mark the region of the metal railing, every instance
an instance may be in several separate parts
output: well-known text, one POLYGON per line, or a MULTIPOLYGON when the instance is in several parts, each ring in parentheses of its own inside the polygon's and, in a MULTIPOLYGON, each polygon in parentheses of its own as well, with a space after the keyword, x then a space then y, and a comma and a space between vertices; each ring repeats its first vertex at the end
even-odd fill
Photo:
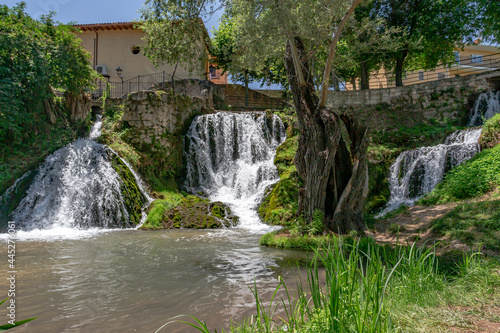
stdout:
POLYGON ((111 98, 122 98, 130 93, 145 90, 149 90, 162 87, 166 82, 168 83, 172 81, 172 79, 177 80, 181 80, 181 79, 163 71, 163 72, 145 75, 140 75, 124 80, 117 81, 117 80, 110 81, 98 80, 96 83, 96 90, 92 94, 92 100, 96 101, 103 97, 107 90, 107 96, 111 98))
MULTIPOLYGON (((417 69, 410 71, 404 71, 402 80, 403 86, 407 86, 422 83, 437 81, 457 77, 483 73, 500 69, 500 53, 486 55, 474 55, 457 57, 454 61, 442 64, 433 70, 417 69)), ((396 76, 395 73, 388 73, 384 75, 370 75, 370 89, 374 89, 395 87, 396 76)), ((341 82, 341 90, 359 90, 359 80, 357 80, 356 89, 348 82, 341 82)))

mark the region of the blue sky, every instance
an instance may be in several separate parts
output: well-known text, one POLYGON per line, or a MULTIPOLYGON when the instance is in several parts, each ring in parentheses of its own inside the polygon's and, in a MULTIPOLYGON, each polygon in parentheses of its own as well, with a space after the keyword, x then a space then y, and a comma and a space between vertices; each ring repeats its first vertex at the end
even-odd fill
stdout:
MULTIPOLYGON (((144 0, 88 0, 84 1, 78 0, 25 0, 27 7, 27 12, 34 18, 38 18, 43 14, 48 14, 51 10, 56 12, 55 20, 64 23, 76 22, 77 23, 97 23, 114 22, 131 21, 141 18, 137 11, 143 6, 144 0)), ((222 12, 219 12, 211 18, 210 22, 206 22, 207 30, 210 32, 213 26, 218 26, 218 20, 222 12)), ((5 0, 1 3, 10 7, 20 2, 19 0, 5 0)))

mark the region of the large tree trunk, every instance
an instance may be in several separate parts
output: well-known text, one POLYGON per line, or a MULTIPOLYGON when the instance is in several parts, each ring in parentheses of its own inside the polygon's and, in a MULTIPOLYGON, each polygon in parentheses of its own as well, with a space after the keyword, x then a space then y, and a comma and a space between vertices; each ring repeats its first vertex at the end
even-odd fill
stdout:
POLYGON ((366 90, 370 89, 369 84, 369 78, 370 72, 369 74, 369 69, 366 63, 361 63, 360 66, 360 89, 362 90, 366 90))
POLYGON ((364 202, 367 192, 366 128, 356 123, 353 118, 346 115, 340 115, 324 107, 318 107, 319 98, 315 95, 314 86, 311 77, 303 74, 309 71, 303 44, 298 37, 294 40, 300 64, 297 69, 293 58, 290 40, 287 46, 287 52, 285 63, 292 94, 297 112, 300 129, 299 147, 295 159, 296 168, 305 185, 300 191, 299 198, 299 212, 311 222, 314 210, 319 210, 325 213, 325 222, 328 228, 336 232, 344 233, 351 230, 361 231, 364 229, 363 218, 364 202), (342 135, 342 127, 347 131, 351 145, 349 150, 342 135), (299 85, 300 72, 307 78, 302 86, 299 85))

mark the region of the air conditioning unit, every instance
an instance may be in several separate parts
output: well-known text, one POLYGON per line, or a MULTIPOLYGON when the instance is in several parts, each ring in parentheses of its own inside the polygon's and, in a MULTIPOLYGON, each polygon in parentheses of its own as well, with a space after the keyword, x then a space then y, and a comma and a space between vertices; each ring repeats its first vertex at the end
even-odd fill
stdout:
POLYGON ((102 75, 106 75, 108 74, 106 65, 97 65, 96 68, 97 73, 101 74, 102 75))

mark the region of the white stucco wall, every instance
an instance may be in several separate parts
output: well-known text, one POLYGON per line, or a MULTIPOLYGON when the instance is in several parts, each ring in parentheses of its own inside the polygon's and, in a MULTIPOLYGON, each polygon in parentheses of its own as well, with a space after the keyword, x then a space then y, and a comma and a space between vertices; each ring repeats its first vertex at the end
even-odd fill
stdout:
MULTIPOLYGON (((97 61, 96 65, 105 65, 110 76, 110 81, 115 82, 120 80, 116 72, 116 68, 119 67, 123 70, 122 75, 125 80, 140 75, 144 75, 158 73, 164 71, 169 74, 173 74, 174 66, 167 65, 163 65, 156 68, 144 54, 142 50, 139 54, 132 54, 132 48, 136 45, 143 45, 142 38, 143 32, 136 29, 130 29, 126 30, 97 30, 98 37, 95 31, 85 31, 77 35, 82 41, 84 48, 91 54, 93 58, 96 57, 94 47, 96 38, 98 42, 97 49, 97 61)), ((206 63, 200 63, 198 70, 191 73, 181 64, 178 65, 175 76, 181 79, 191 78, 202 79, 206 79, 206 63)), ((92 65, 95 62, 92 58, 92 65)))

